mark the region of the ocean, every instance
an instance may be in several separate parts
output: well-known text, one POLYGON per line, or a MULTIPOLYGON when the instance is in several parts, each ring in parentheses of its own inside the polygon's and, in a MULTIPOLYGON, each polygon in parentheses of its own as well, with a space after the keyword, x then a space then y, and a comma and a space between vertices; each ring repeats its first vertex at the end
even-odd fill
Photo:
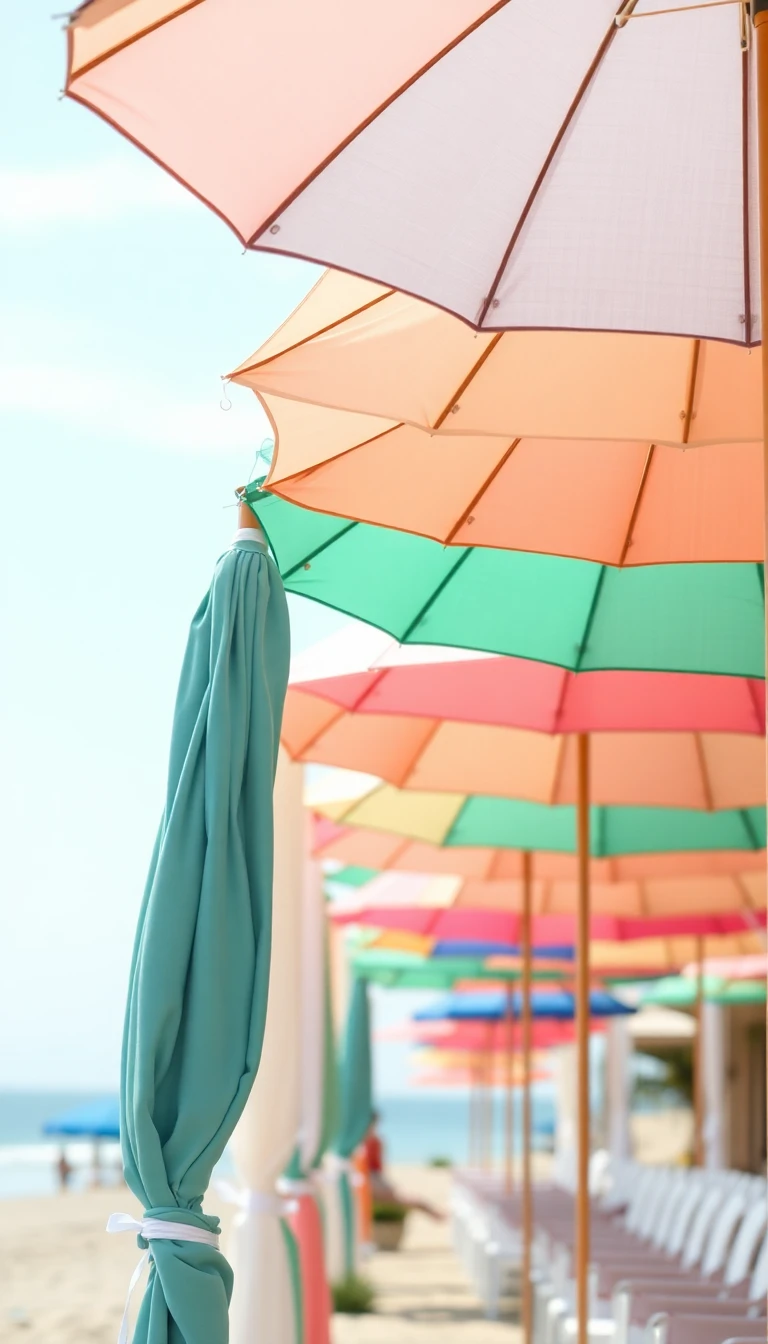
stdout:
MULTIPOLYGON (((103 1100, 104 1094, 45 1092, 0 1092, 0 1198, 53 1194, 57 1187, 55 1166, 63 1145, 42 1135, 43 1125, 53 1116, 89 1102, 103 1100)), ((428 1163, 438 1158, 461 1164, 467 1161, 469 1122, 468 1095, 457 1091, 413 1092, 401 1095, 384 1095, 376 1101, 387 1158, 390 1162, 428 1163)), ((537 1083, 533 1090, 533 1125, 536 1147, 550 1146, 554 1127, 554 1101, 551 1086, 537 1083)), ((66 1141, 64 1151, 73 1169, 72 1188, 83 1188, 88 1182, 91 1147, 87 1141, 66 1141)), ((117 1183, 120 1176, 119 1145, 105 1142, 101 1144, 101 1159, 105 1181, 117 1183)), ((494 1098, 496 1152, 500 1154, 503 1142, 504 1106, 500 1092, 494 1098)), ((519 1096, 516 1092, 515 1133, 520 1134, 519 1096)), ((227 1175, 228 1160, 225 1153, 218 1175, 227 1175)))

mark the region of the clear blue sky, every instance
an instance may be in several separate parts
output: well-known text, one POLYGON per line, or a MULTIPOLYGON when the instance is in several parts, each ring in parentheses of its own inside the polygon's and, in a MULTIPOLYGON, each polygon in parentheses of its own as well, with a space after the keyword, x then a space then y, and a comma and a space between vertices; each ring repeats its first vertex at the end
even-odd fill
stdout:
MULTIPOLYGON (((88 112, 60 97, 65 41, 51 1, 28 0, 5 14, 3 76, 0 86, 0 448, 2 456, 2 583, 0 883, 0 1087, 106 1087, 115 1085, 126 976, 136 914, 162 801, 169 725, 187 625, 234 526, 232 489, 246 478, 266 427, 252 395, 234 388, 230 412, 221 411, 219 376, 251 353, 297 302, 316 277, 313 267, 243 253, 221 222, 88 112)), ((310 644, 337 625, 338 618, 309 602, 292 606, 294 647, 310 644)), ((398 1085, 403 1052, 394 1048, 380 1060, 383 1085, 398 1085)), ((405 1004, 384 1012, 382 1020, 401 1014, 405 1004)))

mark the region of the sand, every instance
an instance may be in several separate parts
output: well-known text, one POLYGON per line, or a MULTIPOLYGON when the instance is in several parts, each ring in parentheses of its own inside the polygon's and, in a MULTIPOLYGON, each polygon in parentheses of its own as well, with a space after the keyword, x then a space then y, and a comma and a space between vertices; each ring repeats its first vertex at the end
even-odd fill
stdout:
MULTIPOLYGON (((139 1256, 133 1236, 107 1236, 103 1230, 111 1211, 140 1212, 134 1198, 124 1189, 2 1202, 0 1229, 0 1342, 19 1344, 115 1344, 127 1286, 139 1256)), ((518 1333, 507 1324, 485 1322, 450 1249, 447 1227, 416 1214, 411 1217, 402 1252, 374 1255, 364 1268, 377 1291, 377 1314, 363 1317, 336 1317, 333 1333, 334 1344, 439 1344, 502 1344, 516 1344, 518 1333)), ((447 1172, 400 1168, 393 1172, 397 1185, 445 1206, 451 1179, 447 1172)), ((231 1216, 223 1209, 223 1224, 231 1216)))

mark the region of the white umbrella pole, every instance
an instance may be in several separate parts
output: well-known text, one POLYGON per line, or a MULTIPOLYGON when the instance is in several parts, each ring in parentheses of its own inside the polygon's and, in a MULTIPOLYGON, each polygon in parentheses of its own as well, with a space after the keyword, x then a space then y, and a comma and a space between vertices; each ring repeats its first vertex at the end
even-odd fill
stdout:
POLYGON ((523 1332, 523 1344, 532 1344, 532 1321, 530 1287, 531 1249, 533 1224, 532 1193, 532 1171, 531 1056, 531 996, 532 946, 531 923, 532 887, 532 855, 526 851, 523 855, 523 898, 521 938, 523 956, 521 998, 523 1081, 522 1110, 522 1294, 521 1313, 523 1332))
POLYGON ((590 918, 589 738, 586 734, 578 734, 578 803, 577 810, 578 888, 576 992, 577 1048, 577 1174, 575 1231, 577 1344, 588 1344, 588 1285, 590 1250, 589 1183, 590 1126, 589 1101, 589 1001, 590 975, 589 952, 590 918))
POLYGON ((239 1185, 231 1194, 240 1207, 228 1239, 227 1250, 236 1277, 230 1313, 230 1344, 251 1344, 255 1338, 274 1344, 293 1344, 296 1328, 290 1269, 281 1222, 285 1207, 275 1187, 290 1158, 296 1142, 300 1118, 301 955, 302 951, 301 923, 304 870, 304 815, 302 803, 303 768, 290 762, 281 749, 274 791, 274 894, 269 994, 261 1059, 250 1097, 230 1141, 239 1185))
POLYGON ((514 1129, 514 1007, 513 988, 511 983, 507 985, 506 1004, 506 1026, 505 1057, 506 1069, 504 1145, 504 1180, 506 1197, 511 1197, 513 1189, 513 1151, 514 1129))
MULTIPOLYGON (((762 341, 761 352, 763 403, 764 510, 766 547, 764 554, 768 555, 768 0, 752 0, 750 10, 754 23, 754 33, 756 48, 757 87, 758 161, 758 190, 759 246, 761 281, 761 319, 762 341)), ((766 630, 766 674, 768 674, 768 624, 766 630)), ((751 315, 745 312, 745 321, 749 323, 751 315)))
POLYGON ((694 1043, 693 1097, 694 1107, 694 1133, 693 1154, 694 1164, 700 1167, 704 1166, 703 1139, 703 1126, 705 1097, 704 1088, 704 1053, 703 1030, 704 976, 704 939, 700 934, 697 938, 696 965, 696 989, 695 1012, 696 1032, 694 1043))

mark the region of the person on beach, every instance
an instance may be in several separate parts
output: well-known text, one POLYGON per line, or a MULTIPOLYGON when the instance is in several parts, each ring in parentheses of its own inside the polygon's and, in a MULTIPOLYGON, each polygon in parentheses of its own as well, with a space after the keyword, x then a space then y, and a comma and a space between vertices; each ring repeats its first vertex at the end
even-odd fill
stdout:
POLYGON ((422 1200, 405 1197, 390 1184, 385 1175, 384 1145, 378 1130, 379 1115, 374 1111, 364 1142, 373 1198, 377 1202, 397 1205, 406 1210, 420 1211, 436 1221, 444 1221, 445 1215, 433 1205, 422 1200))
POLYGON ((59 1185, 60 1192, 64 1193, 68 1189, 70 1178, 72 1174, 72 1166, 68 1161, 64 1147, 62 1147, 56 1164, 56 1169, 59 1185))

